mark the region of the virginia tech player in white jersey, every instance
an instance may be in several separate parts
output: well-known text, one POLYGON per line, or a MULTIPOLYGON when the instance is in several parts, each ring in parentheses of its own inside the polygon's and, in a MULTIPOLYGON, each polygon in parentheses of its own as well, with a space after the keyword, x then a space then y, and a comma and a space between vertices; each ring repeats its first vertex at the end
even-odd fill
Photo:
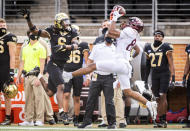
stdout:
POLYGON ((136 30, 131 27, 128 26, 126 27, 121 31, 120 36, 117 40, 116 50, 117 58, 122 58, 128 61, 129 61, 130 57, 130 52, 134 47, 136 44, 136 40, 137 42, 140 38, 139 33, 136 31, 138 30, 136 30))

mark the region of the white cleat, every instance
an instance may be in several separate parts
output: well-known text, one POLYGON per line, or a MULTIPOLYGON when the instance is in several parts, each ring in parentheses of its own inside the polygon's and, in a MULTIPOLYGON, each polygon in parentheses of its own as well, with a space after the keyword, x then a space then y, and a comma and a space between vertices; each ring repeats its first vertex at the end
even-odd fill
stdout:
POLYGON ((65 83, 67 83, 73 78, 72 73, 73 72, 69 72, 63 71, 62 76, 64 80, 65 83))
POLYGON ((17 124, 20 126, 34 126, 33 120, 32 122, 24 121, 24 122, 17 124))
POLYGON ((34 125, 35 126, 44 126, 43 122, 39 121, 36 121, 34 125))
POLYGON ((146 104, 146 105, 150 112, 151 116, 153 120, 156 120, 157 114, 157 105, 156 101, 150 102, 149 100, 146 104))

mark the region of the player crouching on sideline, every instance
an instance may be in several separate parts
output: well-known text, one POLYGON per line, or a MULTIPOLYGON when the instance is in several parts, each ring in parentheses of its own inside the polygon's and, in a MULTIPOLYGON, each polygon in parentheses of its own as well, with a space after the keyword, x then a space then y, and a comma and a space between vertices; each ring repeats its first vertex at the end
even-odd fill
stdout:
MULTIPOLYGON (((14 81, 14 75, 16 50, 17 37, 13 34, 9 32, 7 32, 7 25, 5 20, 1 18, 0 19, 0 93, 2 90, 2 93, 5 86, 6 84, 7 86, 14 81)), ((5 98, 5 120, 0 124, 3 125, 10 125, 11 123, 11 99, 5 96, 5 94, 3 94, 5 98)), ((1 106, 1 99, 0 101, 0 108, 1 106)))
POLYGON ((19 126, 43 126, 44 120, 44 101, 43 88, 39 80, 43 74, 45 61, 46 57, 46 51, 44 47, 40 44, 38 40, 39 36, 35 35, 30 32, 29 37, 29 41, 28 45, 24 46, 22 50, 22 59, 20 63, 17 80, 17 83, 18 85, 21 81, 21 77, 23 69, 27 73, 34 69, 36 67, 40 67, 40 73, 37 78, 36 76, 32 74, 25 77, 24 82, 25 103, 25 107, 24 111, 25 115, 25 121, 21 123, 19 123, 19 126), (36 118, 35 117, 36 121, 34 124, 34 115, 36 118))
POLYGON ((164 38, 164 34, 162 31, 158 30, 154 32, 154 43, 152 44, 147 44, 144 49, 145 53, 147 56, 146 66, 145 81, 145 86, 148 90, 148 78, 150 71, 151 68, 152 70, 152 91, 157 100, 158 104, 158 113, 160 121, 160 123, 156 123, 158 124, 153 126, 156 128, 166 128, 167 126, 166 116, 167 110, 167 93, 169 86, 169 82, 172 89, 175 85, 175 73, 173 59, 173 54, 172 56, 173 51, 173 47, 171 44, 162 42, 164 38), (171 84, 170 81, 170 73, 172 77, 171 78, 171 84))
POLYGON ((118 76, 118 80, 120 81, 121 87, 125 95, 131 97, 147 106, 147 107, 150 111, 153 120, 155 120, 157 115, 157 104, 154 100, 153 102, 149 101, 140 94, 139 93, 132 90, 131 89, 130 84, 130 80, 132 68, 129 62, 130 58, 130 51, 136 46, 136 41, 139 40, 139 34, 143 29, 143 24, 142 20, 136 17, 130 17, 129 19, 128 26, 121 31, 121 32, 116 29, 116 23, 118 18, 124 15, 119 12, 124 9, 120 6, 114 6, 114 7, 111 13, 111 25, 108 31, 107 37, 115 38, 117 43, 115 55, 112 60, 107 60, 90 64, 86 67, 84 68, 80 68, 80 69, 73 72, 63 72, 63 77, 65 81, 66 82, 67 82, 73 77, 82 75, 90 73, 95 70, 108 72, 112 73, 116 73, 118 76))

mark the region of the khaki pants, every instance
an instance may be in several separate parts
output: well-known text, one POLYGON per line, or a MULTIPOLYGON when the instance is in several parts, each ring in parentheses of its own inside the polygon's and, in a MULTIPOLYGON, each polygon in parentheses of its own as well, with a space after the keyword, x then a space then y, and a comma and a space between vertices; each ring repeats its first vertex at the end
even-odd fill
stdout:
MULTIPOLYGON (((124 117, 124 105, 125 107, 124 102, 122 96, 123 95, 122 92, 121 88, 115 88, 114 91, 114 102, 116 114, 116 120, 117 124, 122 123, 126 123, 126 121, 124 117)), ((101 111, 104 122, 107 124, 107 120, 105 108, 105 98, 103 92, 101 92, 101 111)))
MULTIPOLYGON (((45 115, 45 119, 48 121, 54 119, 53 116, 53 112, 54 114, 53 110, 49 96, 46 94, 45 90, 43 90, 44 97, 44 101, 45 115)), ((48 82, 48 75, 44 75, 43 77, 46 82, 48 82)))
POLYGON ((43 87, 41 85, 37 87, 34 86, 34 80, 37 78, 34 76, 28 76, 30 77, 26 77, 24 83, 25 102, 25 109, 24 107, 25 111, 24 110, 25 114, 25 120, 29 122, 34 121, 34 116, 36 113, 36 121, 39 121, 44 122, 44 98, 43 87))

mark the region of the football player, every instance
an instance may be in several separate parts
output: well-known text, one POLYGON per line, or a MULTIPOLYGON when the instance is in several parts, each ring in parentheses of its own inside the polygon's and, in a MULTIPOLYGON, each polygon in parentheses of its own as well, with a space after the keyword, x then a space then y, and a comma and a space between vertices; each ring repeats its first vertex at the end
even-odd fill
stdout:
POLYGON ((121 32, 116 29, 116 25, 117 19, 124 15, 119 13, 121 8, 119 7, 114 8, 112 11, 111 23, 110 27, 108 31, 107 37, 110 37, 116 39, 117 47, 116 45, 115 57, 111 58, 114 60, 107 60, 90 64, 85 68, 80 68, 79 70, 72 72, 63 72, 63 76, 65 81, 67 81, 73 77, 75 76, 79 76, 85 74, 87 74, 95 70, 104 71, 106 72, 117 73, 121 86, 122 91, 123 90, 124 94, 137 100, 146 105, 149 110, 150 110, 151 115, 155 120, 157 113, 157 104, 155 101, 151 102, 149 101, 137 92, 131 90, 130 84, 130 80, 132 68, 129 62, 130 58, 130 52, 134 47, 138 47, 136 43, 137 40, 139 40, 139 34, 143 29, 143 23, 141 19, 137 17, 130 17, 129 19, 128 26, 121 31, 121 32))
MULTIPOLYGON (((62 77, 62 73, 64 65, 69 58, 70 54, 71 54, 71 50, 78 49, 78 47, 77 38, 78 34, 75 29, 74 29, 70 26, 70 22, 69 18, 67 14, 63 13, 56 14, 54 22, 54 25, 52 25, 44 30, 41 30, 36 27, 32 22, 30 18, 30 12, 26 9, 24 9, 19 12, 24 16, 24 17, 27 21, 28 26, 30 30, 32 33, 42 37, 48 38, 50 39, 51 49, 52 54, 50 58, 50 60, 47 66, 47 71, 49 75, 48 82, 48 86, 43 86, 48 96, 53 96, 56 92, 56 96, 59 108, 59 113, 62 119, 64 115, 63 106, 63 97, 64 81, 62 77)), ((39 74, 39 79, 41 79, 42 74, 39 74)))
POLYGON ((185 50, 187 54, 186 64, 184 70, 183 82, 182 83, 184 87, 187 87, 187 115, 188 113, 187 118, 187 122, 185 126, 182 127, 185 128, 190 128, 190 77, 189 73, 190 69, 189 71, 190 63, 190 44, 188 44, 185 50), (188 77, 187 82, 186 79, 187 75, 188 77))
MULTIPOLYGON (((0 18, 0 64, 0 91, 3 91, 3 87, 6 85, 8 85, 14 81, 14 77, 15 61, 16 45, 17 41, 17 37, 13 34, 7 31, 7 27, 6 22, 4 19, 0 18)), ((6 97, 4 94, 5 98, 5 112, 6 116, 4 122, 1 123, 1 125, 10 125, 11 123, 11 118, 10 120, 11 114, 11 99, 6 97)))
POLYGON ((155 125, 154 126, 155 128, 159 127, 160 128, 166 128, 167 126, 166 116, 167 110, 167 92, 169 87, 169 83, 171 88, 174 87, 175 81, 175 73, 173 59, 173 54, 172 56, 173 51, 173 47, 171 44, 164 42, 162 42, 164 38, 164 34, 162 31, 158 30, 154 32, 154 43, 152 44, 146 44, 144 49, 145 53, 147 56, 146 66, 145 85, 147 89, 148 87, 148 78, 150 71, 151 68, 152 70, 152 88, 151 88, 154 95, 157 99, 158 105, 158 113, 160 121, 160 123, 158 123, 155 125), (170 75, 171 77, 171 84, 170 81, 170 75))
MULTIPOLYGON (((74 126, 78 126, 78 121, 80 110, 80 96, 83 84, 83 76, 77 76, 79 77, 75 77, 72 79, 67 83, 65 83, 64 94, 64 103, 65 123, 67 122, 68 124, 68 116, 69 100, 71 92, 71 88, 73 87, 73 91, 74 107, 74 118, 73 120, 74 126)), ((82 42, 80 43, 80 40, 79 41, 80 44, 78 45, 79 48, 77 50, 71 51, 71 54, 69 58, 64 66, 64 70, 69 72, 74 71, 82 67, 83 63, 83 60, 85 60, 85 66, 87 63, 89 51, 88 43, 84 42, 82 42)), ((79 33, 79 27, 75 25, 74 29, 75 27, 79 33)), ((74 26, 73 24, 72 27, 74 26)))

